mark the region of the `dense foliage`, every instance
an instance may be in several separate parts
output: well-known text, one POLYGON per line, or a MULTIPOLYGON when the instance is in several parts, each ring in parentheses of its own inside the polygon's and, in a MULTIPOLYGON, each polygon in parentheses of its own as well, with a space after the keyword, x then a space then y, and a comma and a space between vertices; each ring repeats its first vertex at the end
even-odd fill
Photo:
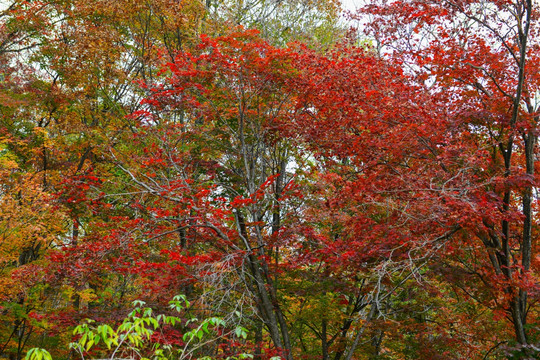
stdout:
POLYGON ((540 265, 537 178, 539 118, 540 46, 539 5, 530 0, 445 0, 367 1, 349 18, 362 27, 348 30, 338 0, 108 0, 11 0, 0 4, 0 358, 59 359, 84 358, 221 359, 534 359, 540 357, 540 265))

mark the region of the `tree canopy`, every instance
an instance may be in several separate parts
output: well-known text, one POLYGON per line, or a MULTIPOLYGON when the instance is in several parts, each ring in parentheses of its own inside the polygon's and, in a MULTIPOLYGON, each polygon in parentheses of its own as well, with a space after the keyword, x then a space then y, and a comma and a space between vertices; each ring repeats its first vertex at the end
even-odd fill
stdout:
POLYGON ((366 0, 356 12, 345 14, 339 0, 148 0, 142 1, 10 0, 0 5, 0 358, 39 360, 62 359, 371 359, 533 359, 540 356, 539 205, 537 187, 539 107, 539 5, 531 0, 366 0))

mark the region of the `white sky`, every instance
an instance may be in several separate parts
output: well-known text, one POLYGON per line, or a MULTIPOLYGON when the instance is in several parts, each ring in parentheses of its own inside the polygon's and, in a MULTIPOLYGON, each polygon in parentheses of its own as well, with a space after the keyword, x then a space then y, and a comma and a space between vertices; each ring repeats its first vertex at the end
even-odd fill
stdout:
POLYGON ((349 10, 354 10, 358 7, 360 6, 361 0, 342 0, 343 8, 349 10))

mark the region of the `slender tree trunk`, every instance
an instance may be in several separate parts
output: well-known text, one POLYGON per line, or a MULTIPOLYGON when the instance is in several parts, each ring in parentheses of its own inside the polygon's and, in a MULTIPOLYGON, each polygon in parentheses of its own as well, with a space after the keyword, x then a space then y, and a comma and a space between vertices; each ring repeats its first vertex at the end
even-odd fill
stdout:
POLYGON ((323 315, 322 324, 321 334, 322 350, 322 358, 323 360, 327 360, 328 358, 328 351, 327 332, 327 325, 328 319, 324 316, 323 315))
MULTIPOLYGON (((510 121, 511 131, 517 130, 517 124, 521 106, 522 94, 524 90, 526 60, 529 32, 532 16, 532 0, 516 1, 515 5, 517 10, 518 32, 517 40, 519 48, 518 75, 518 83, 516 88, 512 110, 512 116, 510 121)), ((517 290, 518 294, 513 294, 516 289, 511 287, 507 291, 513 295, 509 305, 517 341, 524 346, 528 343, 525 327, 526 320, 527 292, 521 289, 517 290)), ((527 186, 522 195, 523 214, 525 218, 523 226, 521 247, 522 263, 525 272, 530 268, 532 226, 532 213, 531 209, 532 193, 532 186, 527 186)), ((505 219, 502 223, 504 262, 501 267, 508 280, 512 280, 513 274, 511 261, 512 257, 509 244, 510 238, 509 222, 505 219)), ((528 175, 534 175, 534 150, 536 140, 534 134, 524 135, 526 163, 526 171, 528 175)), ((505 162, 505 176, 509 178, 511 170, 511 158, 513 147, 514 134, 511 134, 503 155, 505 162)), ((509 210, 511 195, 509 189, 504 193, 503 206, 504 213, 509 210)))
POLYGON ((262 331, 263 330, 262 323, 256 317, 255 322, 255 343, 254 360, 261 360, 262 358, 262 353, 261 344, 263 340, 262 331))
POLYGON ((358 345, 361 337, 365 330, 367 326, 371 321, 375 315, 377 311, 377 306, 375 302, 373 301, 371 305, 371 307, 370 311, 367 316, 364 323, 361 327, 362 328, 358 329, 355 337, 353 342, 350 347, 345 359, 347 360, 351 360, 358 345))
MULTIPOLYGON (((260 305, 261 315, 265 322, 275 346, 280 348, 284 347, 281 340, 280 329, 273 304, 263 276, 260 262, 256 253, 250 248, 247 249, 249 254, 247 260, 251 274, 253 278, 257 297, 260 305)), ((235 212, 237 222, 237 226, 241 236, 245 239, 247 245, 249 248, 249 236, 245 224, 244 218, 240 211, 235 212)))

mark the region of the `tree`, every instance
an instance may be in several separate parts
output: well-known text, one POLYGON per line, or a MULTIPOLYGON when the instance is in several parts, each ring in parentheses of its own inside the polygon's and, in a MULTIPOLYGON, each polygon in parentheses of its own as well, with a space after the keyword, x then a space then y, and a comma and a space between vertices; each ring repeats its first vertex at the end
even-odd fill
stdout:
MULTIPOLYGON (((2 253, 1 293, 3 301, 0 354, 14 353, 20 359, 24 351, 23 347, 44 338, 51 323, 31 320, 34 313, 39 318, 49 311, 59 316, 67 308, 86 308, 92 290, 85 278, 74 277, 69 284, 61 284, 44 271, 50 250, 76 244, 86 235, 93 234, 95 212, 87 206, 106 177, 115 175, 108 172, 110 168, 103 160, 104 145, 129 128, 125 115, 136 109, 143 95, 134 80, 152 78, 161 61, 157 49, 165 49, 173 53, 188 44, 196 30, 205 8, 198 1, 179 3, 153 1, 149 3, 108 2, 98 6, 94 3, 74 1, 55 1, 31 2, 14 0, 0 7, 0 122, 2 167, 1 171, 2 233, 1 243, 2 253), (57 288, 51 289, 41 283, 46 279, 57 288), (22 283, 23 274, 35 274, 22 283)), ((106 218, 112 213, 104 206, 100 215, 106 218)))
MULTIPOLYGON (((139 159, 115 149, 115 158, 121 168, 131 178, 134 190, 154 200, 145 203, 152 207, 143 211, 152 216, 144 220, 153 223, 146 235, 161 245, 172 258, 191 256, 197 264, 226 272, 211 276, 224 276, 231 272, 240 278, 244 291, 249 291, 255 300, 247 299, 263 320, 276 347, 291 351, 288 330, 278 301, 267 257, 279 243, 277 237, 281 219, 280 199, 287 195, 286 186, 291 180, 285 169, 289 148, 275 137, 272 128, 289 110, 288 94, 278 94, 279 85, 291 70, 287 62, 287 51, 273 48, 249 32, 215 39, 203 38, 198 55, 182 52, 168 65, 169 79, 151 91, 155 94, 146 101, 152 107, 135 115, 142 116, 137 138, 146 143, 147 150, 141 154, 139 159), (156 213, 156 202, 161 210, 156 213), (142 162, 142 168, 135 165, 142 162)), ((219 292, 226 296, 244 296, 235 294, 237 283, 208 284, 227 287, 219 292)))
MULTIPOLYGON (((112 149, 114 160, 132 182, 128 194, 140 194, 136 206, 140 212, 139 218, 115 236, 144 242, 167 257, 156 258, 151 252, 143 256, 144 262, 162 273, 167 261, 177 260, 184 286, 192 285, 211 307, 220 306, 225 313, 232 314, 240 305, 254 308, 246 313, 242 321, 250 320, 256 344, 264 340, 260 318, 276 351, 282 351, 282 357, 291 358, 306 350, 305 327, 318 337, 323 346, 322 356, 328 359, 333 351, 339 357, 353 354, 365 326, 353 324, 362 309, 372 309, 365 316, 374 317, 378 291, 371 283, 368 290, 348 275, 350 263, 340 264, 337 258, 343 254, 345 242, 331 248, 311 249, 320 246, 313 240, 312 224, 301 219, 307 212, 300 198, 298 181, 307 174, 299 170, 298 164, 305 163, 311 152, 302 145, 295 150, 293 130, 295 113, 307 106, 307 100, 326 91, 328 83, 322 82, 310 87, 303 83, 315 73, 323 73, 337 84, 343 79, 332 73, 349 60, 356 62, 340 75, 349 76, 362 66, 379 64, 360 50, 351 52, 339 66, 335 61, 306 48, 282 49, 272 47, 251 32, 239 32, 214 39, 204 37, 197 54, 182 52, 165 69, 169 77, 151 88, 152 96, 145 100, 147 108, 133 114, 140 122, 134 138, 140 151, 126 153, 123 145, 112 149), (315 282, 330 276, 340 278, 340 285, 327 284, 322 294, 313 294, 315 282), (318 301, 327 302, 326 310, 331 307, 336 317, 331 319, 323 309, 310 313, 303 307, 318 301), (357 341, 349 348, 341 347, 353 330, 358 332, 357 341), (288 316, 301 317, 304 313, 318 316, 298 324, 288 316), (298 275, 308 280, 298 284, 298 275), (303 298, 300 305, 296 299, 299 295, 303 298), (331 346, 341 346, 335 352, 331 346), (292 171, 298 176, 295 182, 292 171)), ((152 280, 156 295, 171 290, 170 282, 157 283, 157 274, 152 280)), ((336 100, 333 88, 326 101, 336 100)), ((358 77, 355 86, 361 85, 364 77, 358 77)), ((320 346, 310 350, 320 355, 320 346)), ((366 271, 366 276, 379 277, 366 271)))
MULTIPOLYGON (((538 121, 536 99, 538 53, 537 32, 538 7, 531 1, 401 1, 385 2, 371 1, 361 10, 361 15, 372 15, 368 33, 377 41, 376 46, 381 54, 401 63, 418 84, 424 87, 426 95, 439 101, 439 123, 446 133, 444 140, 429 146, 446 178, 446 186, 440 190, 450 191, 450 185, 454 190, 453 201, 461 207, 456 223, 465 230, 455 240, 455 248, 441 256, 445 264, 473 273, 476 278, 475 286, 488 288, 489 296, 476 299, 492 309, 501 308, 509 315, 518 344, 534 352, 536 338, 535 321, 538 317, 537 300, 538 271, 534 261, 537 242, 533 232, 537 225, 534 218, 536 203, 533 194, 536 183, 535 170, 537 147, 536 129, 538 121)), ((437 206, 448 207, 448 202, 437 206)), ((470 292, 470 300, 476 298, 470 292)))
MULTIPOLYGON (((451 195, 443 191, 429 191, 436 186, 444 187, 445 178, 438 168, 438 162, 429 145, 445 142, 445 134, 439 130, 441 125, 433 110, 436 103, 422 93, 420 87, 409 80, 399 66, 378 58, 367 48, 339 48, 325 58, 306 54, 300 57, 296 66, 304 75, 293 85, 299 92, 296 116, 289 126, 291 133, 300 134, 318 160, 312 167, 320 180, 315 189, 313 201, 304 217, 312 222, 313 233, 308 237, 306 256, 326 267, 324 275, 347 284, 349 290, 348 301, 351 305, 356 297, 360 308, 350 315, 353 321, 364 315, 354 330, 353 342, 344 332, 343 339, 346 346, 340 353, 349 359, 357 355, 362 337, 373 331, 376 353, 384 333, 373 325, 404 310, 399 308, 400 294, 410 279, 422 279, 426 265, 444 249, 449 239, 461 231, 461 225, 448 216, 458 210, 454 201, 443 207, 440 203, 451 200, 451 195)), ((342 327, 347 330, 352 324, 348 320, 342 327)))
POLYGON ((220 27, 234 28, 239 25, 249 29, 258 29, 262 37, 275 46, 283 46, 292 41, 300 41, 313 47, 323 51, 340 41, 346 29, 340 20, 341 10, 341 2, 337 0, 309 0, 291 1, 247 0, 207 0, 206 5, 209 19, 217 25, 218 35, 222 35, 220 27))
POLYGON ((147 237, 161 240, 161 246, 174 241, 181 243, 174 258, 194 257, 214 282, 210 288, 234 289, 223 281, 223 269, 245 264, 242 272, 236 270, 245 289, 233 288, 240 293, 247 291, 275 346, 286 350, 283 356, 294 357, 297 351, 319 353, 324 358, 351 358, 357 354, 364 335, 373 331, 376 319, 396 310, 396 293, 413 277, 422 276, 422 268, 446 246, 450 237, 463 230, 453 217, 442 220, 447 211, 458 212, 460 204, 451 201, 446 207, 440 206, 441 201, 452 200, 453 195, 445 192, 433 198, 427 190, 435 180, 442 188, 447 180, 428 145, 445 141, 445 133, 440 131, 434 112, 420 106, 419 87, 407 79, 397 67, 375 57, 368 50, 343 47, 326 56, 304 48, 282 50, 273 48, 249 34, 239 33, 213 40, 204 38, 200 56, 182 52, 169 66, 170 80, 153 88, 154 96, 146 100, 150 108, 134 115, 141 116, 141 133, 136 136, 147 149, 137 157, 119 152, 115 155, 120 166, 135 184, 132 191, 153 199, 145 211, 151 218, 143 221, 147 237), (294 208, 273 196, 268 197, 269 186, 279 181, 280 173, 263 171, 275 168, 266 153, 280 143, 277 136, 293 140, 305 155, 294 160, 312 167, 312 171, 296 171, 297 176, 321 177, 321 181, 313 186, 307 203, 301 203, 295 214, 288 215, 298 224, 280 220, 282 208, 294 208), (321 294, 314 294, 313 284, 330 278, 321 294), (325 310, 312 308, 317 301, 327 304, 325 310), (329 318, 328 309, 343 314, 329 318), (296 321, 288 322, 285 314, 291 314, 296 321))

